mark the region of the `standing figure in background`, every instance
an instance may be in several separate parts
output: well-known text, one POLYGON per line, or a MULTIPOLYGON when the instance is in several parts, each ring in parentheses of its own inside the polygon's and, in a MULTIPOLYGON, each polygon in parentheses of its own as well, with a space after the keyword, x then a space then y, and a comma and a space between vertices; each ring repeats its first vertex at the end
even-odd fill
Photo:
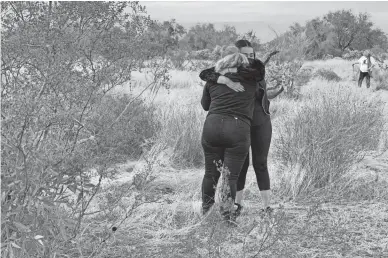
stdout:
POLYGON ((357 63, 352 64, 353 68, 355 64, 359 64, 360 66, 360 70, 358 82, 358 86, 361 87, 362 85, 363 79, 366 78, 367 89, 368 88, 370 88, 370 80, 372 72, 371 68, 372 69, 375 66, 376 62, 374 58, 372 56, 371 58, 371 53, 367 50, 365 50, 362 57, 359 59, 357 63))

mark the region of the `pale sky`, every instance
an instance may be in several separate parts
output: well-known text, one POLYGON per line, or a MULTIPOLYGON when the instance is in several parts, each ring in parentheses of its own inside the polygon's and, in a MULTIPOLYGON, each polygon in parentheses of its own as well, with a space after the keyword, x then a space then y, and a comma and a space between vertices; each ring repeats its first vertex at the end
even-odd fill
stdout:
POLYGON ((282 2, 278 1, 140 1, 141 5, 146 6, 147 12, 152 18, 160 21, 169 20, 175 18, 177 22, 187 28, 198 23, 214 23, 216 28, 220 28, 225 24, 229 24, 235 26, 238 32, 242 33, 253 29, 258 37, 264 42, 272 39, 275 35, 268 27, 268 25, 275 29, 278 33, 282 33, 294 22, 300 22, 303 26, 306 21, 319 16, 320 17, 331 11, 342 9, 351 9, 354 13, 363 12, 367 12, 371 15, 371 19, 377 28, 378 27, 388 34, 388 1, 304 1, 296 2, 286 1, 282 2))

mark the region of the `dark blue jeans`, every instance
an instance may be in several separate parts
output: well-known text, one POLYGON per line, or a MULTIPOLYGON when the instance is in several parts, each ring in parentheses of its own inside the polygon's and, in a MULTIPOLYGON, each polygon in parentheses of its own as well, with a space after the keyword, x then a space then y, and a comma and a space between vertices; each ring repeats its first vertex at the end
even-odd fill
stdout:
POLYGON ((202 184, 202 206, 204 211, 207 211, 214 203, 215 191, 220 175, 215 162, 222 161, 224 166, 228 168, 230 172, 229 180, 231 198, 234 200, 236 195, 237 187, 237 181, 244 162, 249 151, 250 141, 250 125, 236 117, 224 115, 211 114, 207 116, 204 126, 202 136, 202 143, 205 159, 205 173, 202 184))

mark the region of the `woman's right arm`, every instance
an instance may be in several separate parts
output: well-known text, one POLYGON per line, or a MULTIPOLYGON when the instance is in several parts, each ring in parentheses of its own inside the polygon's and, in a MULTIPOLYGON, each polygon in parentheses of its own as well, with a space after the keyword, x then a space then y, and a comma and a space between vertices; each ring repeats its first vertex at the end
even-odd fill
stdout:
POLYGON ((216 83, 220 84, 224 84, 226 85, 237 92, 245 91, 244 87, 238 82, 235 82, 224 76, 219 73, 215 72, 215 71, 214 67, 210 68, 209 68, 202 71, 199 76, 201 80, 208 82, 216 83))
POLYGON ((214 67, 210 68, 209 68, 202 71, 199 76, 201 80, 208 82, 209 81, 215 83, 217 83, 218 79, 220 76, 220 74, 216 72, 214 67))
POLYGON ((239 67, 238 72, 238 73, 243 79, 248 80, 255 80, 257 83, 265 78, 265 66, 260 60, 256 59, 251 59, 250 62, 250 66, 248 67, 239 67))
POLYGON ((281 88, 277 91, 276 92, 270 91, 267 90, 267 93, 268 99, 273 99, 277 97, 279 95, 284 91, 284 87, 282 85, 281 88))
POLYGON ((265 60, 263 64, 264 64, 265 67, 266 65, 270 60, 272 56, 277 54, 278 53, 280 52, 276 50, 271 53, 269 55, 266 60, 265 60))

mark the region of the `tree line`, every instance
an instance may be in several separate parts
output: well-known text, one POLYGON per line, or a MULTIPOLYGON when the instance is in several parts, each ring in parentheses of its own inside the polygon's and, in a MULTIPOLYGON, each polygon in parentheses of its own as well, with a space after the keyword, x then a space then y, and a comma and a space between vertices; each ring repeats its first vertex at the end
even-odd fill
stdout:
POLYGON ((272 46, 276 46, 291 51, 295 44, 299 49, 294 52, 302 51, 303 57, 313 59, 321 58, 325 55, 340 56, 347 51, 361 51, 365 49, 372 49, 376 52, 388 52, 388 41, 387 34, 375 26, 371 19, 370 13, 359 13, 357 14, 350 10, 338 10, 308 21, 303 25, 296 23, 290 26, 287 31, 279 35, 274 31, 276 38, 264 44, 260 44, 260 41, 254 32, 254 28, 246 34, 238 34, 234 26, 226 25, 224 28, 217 30, 212 23, 198 24, 188 29, 186 29, 174 20, 164 22, 165 27, 174 28, 176 42, 174 49, 189 51, 196 51, 208 49, 213 50, 219 46, 231 44, 238 38, 245 38, 252 41, 257 50, 266 50, 272 46))

